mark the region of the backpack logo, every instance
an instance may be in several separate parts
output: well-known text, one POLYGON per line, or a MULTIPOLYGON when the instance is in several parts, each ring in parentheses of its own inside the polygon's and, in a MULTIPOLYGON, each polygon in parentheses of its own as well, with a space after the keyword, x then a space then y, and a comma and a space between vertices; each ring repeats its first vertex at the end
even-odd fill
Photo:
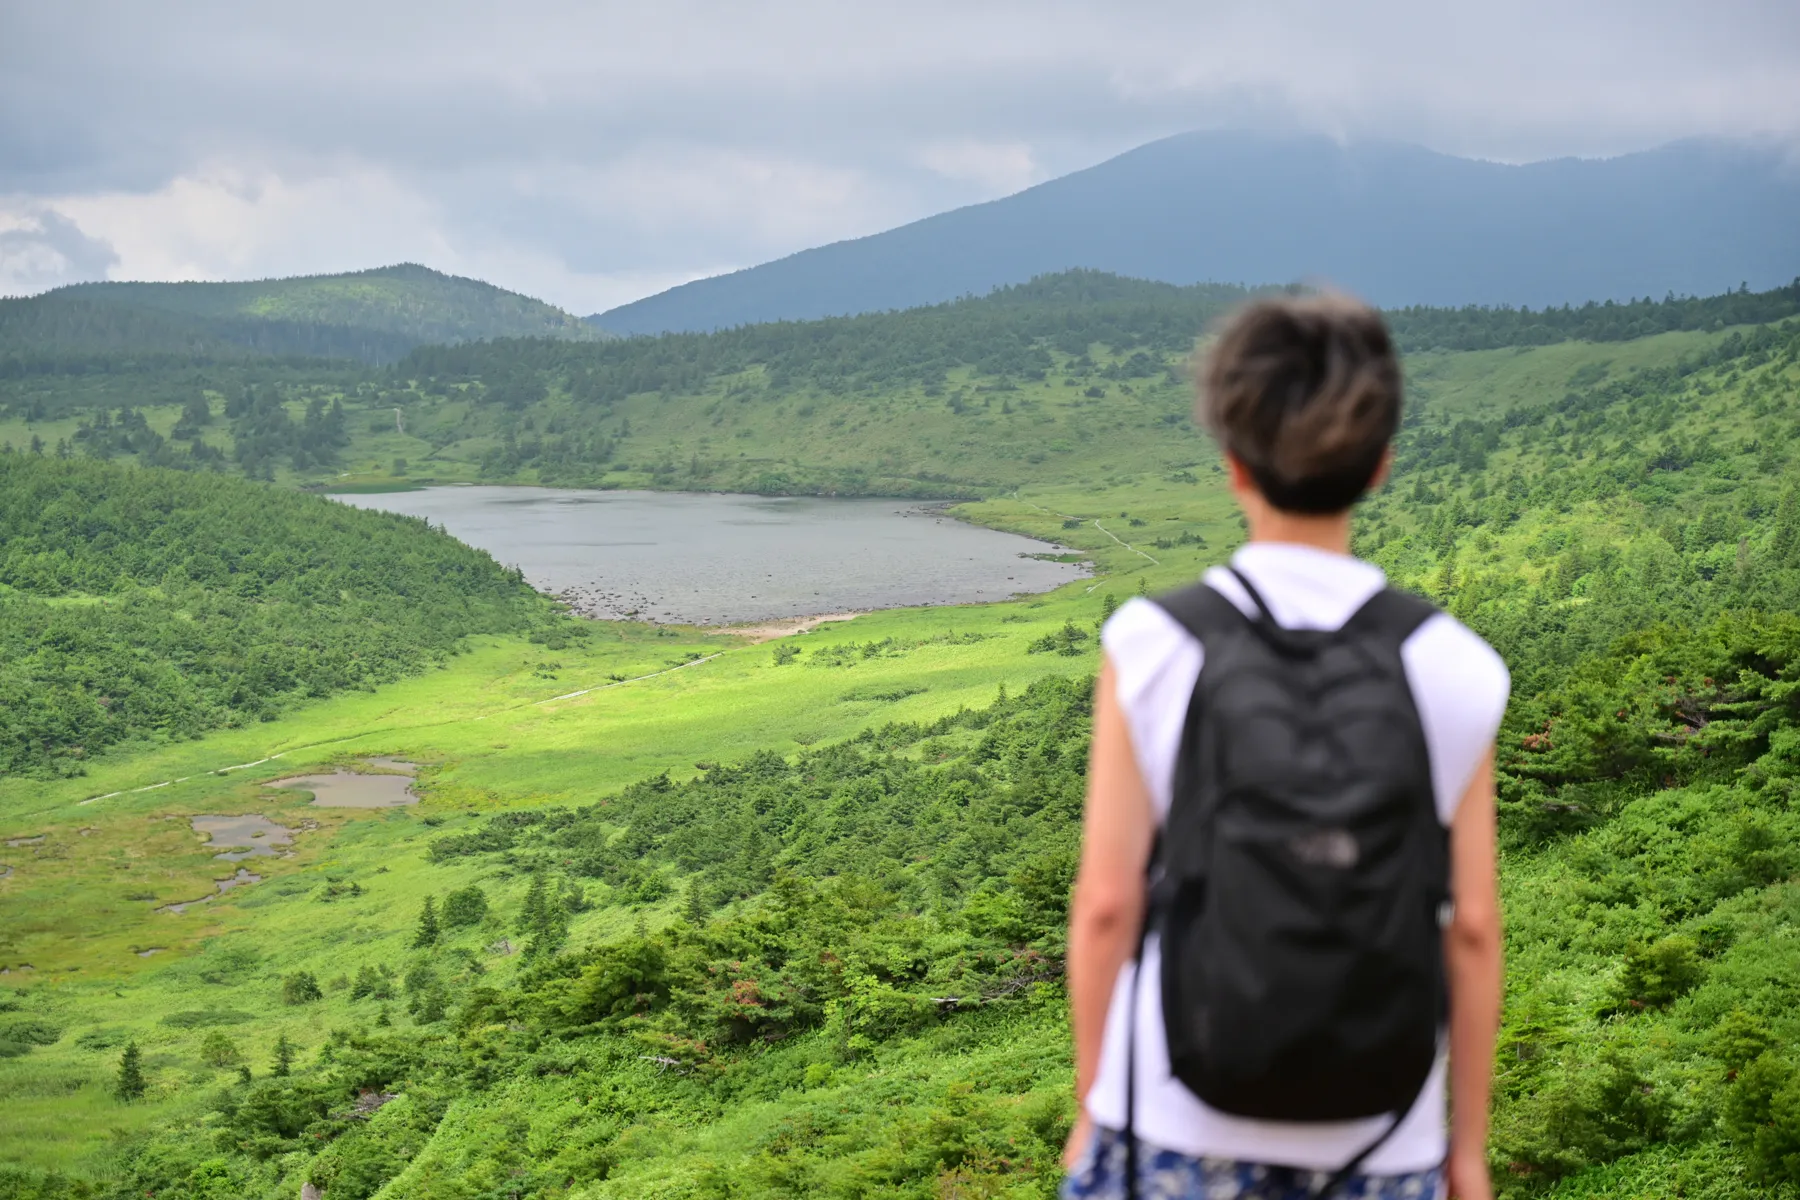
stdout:
POLYGON ((1288 839, 1287 846, 1289 852, 1299 863, 1309 866, 1347 870, 1356 866, 1360 853, 1356 839, 1347 829, 1323 829, 1305 832, 1288 839))

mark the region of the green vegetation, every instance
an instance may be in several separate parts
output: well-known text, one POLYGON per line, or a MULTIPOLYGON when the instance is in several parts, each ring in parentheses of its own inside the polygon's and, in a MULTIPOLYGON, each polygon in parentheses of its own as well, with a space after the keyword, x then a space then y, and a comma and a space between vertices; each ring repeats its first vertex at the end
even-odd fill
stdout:
POLYGON ((114 1092, 120 1100, 127 1101, 141 1099, 147 1090, 147 1085, 142 1068, 142 1057, 136 1041, 127 1043, 120 1061, 118 1076, 114 1092))
MULTIPOLYGON (((331 487, 477 481, 794 493, 998 498, 1020 488, 1066 484, 1084 493, 1116 487, 1121 476, 1192 477, 1211 453, 1190 424, 1186 362, 1196 331, 1250 293, 1214 284, 1185 288, 1072 271, 974 299, 905 312, 596 343, 535 338, 423 347, 382 371, 213 363, 126 377, 95 373, 0 380, 0 443, 78 454, 130 454, 159 465, 223 466, 277 481, 331 487), (334 411, 343 412, 340 438, 302 442, 309 414, 334 411), (183 421, 191 405, 215 419, 183 421), (231 414, 249 406, 262 415, 254 422, 231 414)), ((1782 319, 1800 310, 1800 288, 1553 310, 1406 310, 1392 315, 1424 409, 1468 395, 1491 409, 1562 390, 1574 372, 1666 365, 1718 341, 1724 328, 1782 319)))
POLYGON ((196 738, 209 729, 268 719, 286 703, 377 684, 442 663, 468 634, 521 630, 554 621, 547 603, 489 557, 415 521, 209 474, 156 471, 0 452, 0 773, 78 774, 91 756, 120 741, 196 738))
MULTIPOLYGON (((1071 1107, 1060 967, 1099 622, 1128 595, 1175 585, 1226 554, 1241 535, 1206 443, 1151 413, 1178 410, 1173 380, 1105 375, 1138 351, 1095 339, 1076 387, 1060 348, 1045 379, 983 394, 1087 431, 1064 457, 1020 465, 998 453, 1002 415, 929 453, 1021 473, 961 512, 1065 542, 1094 560, 1102 579, 1002 605, 874 613, 761 646, 691 630, 604 626, 560 649, 545 679, 542 609, 492 594, 522 625, 466 635, 447 668, 331 695, 194 739, 126 747, 88 762, 88 778, 0 778, 0 1048, 0 1196, 293 1196, 307 1180, 336 1197, 1049 1196, 1071 1107), (290 773, 385 755, 421 763, 417 809, 333 810, 261 785, 290 773), (186 824, 197 813, 260 813, 294 831, 292 856, 251 859, 263 880, 175 914, 227 873, 186 824), (115 1097, 129 1044, 141 1047, 142 1099, 115 1097), (277 752, 282 762, 216 775, 277 752)), ((1497 1180, 1512 1197, 1800 1197, 1800 825, 1793 806, 1800 738, 1800 321, 1711 330, 1696 324, 1635 339, 1414 352, 1407 365, 1421 395, 1403 435, 1395 481, 1359 515, 1357 547, 1467 621, 1507 653, 1516 681, 1499 763, 1510 965, 1492 1148, 1497 1180)), ((796 419, 799 391, 744 404, 769 448, 803 465, 830 404, 917 413, 920 439, 972 416, 948 406, 962 363, 925 419, 923 376, 841 396, 819 383, 814 417, 796 419)), ((628 395, 625 445, 693 437, 705 392, 628 395)), ((158 485, 320 505, 222 477, 147 473, 158 485)), ((151 546, 88 556, 136 586, 172 555, 151 546)), ((495 414, 483 382, 442 379, 437 413, 495 414)), ((33 470, 139 479, 122 468, 12 455, 33 470)), ((386 518, 410 555, 441 535, 386 518)), ((356 460, 359 402, 321 392, 305 400, 341 401, 356 460)), ((550 382, 519 419, 571 402, 550 382)))
POLYGON ((590 325, 547 304, 473 279, 445 275, 413 263, 346 274, 226 283, 90 283, 67 286, 32 298, 0 300, 0 379, 43 374, 134 371, 149 363, 193 363, 256 357, 349 359, 367 363, 393 362, 418 345, 500 337, 548 337, 597 340, 604 336, 590 325))

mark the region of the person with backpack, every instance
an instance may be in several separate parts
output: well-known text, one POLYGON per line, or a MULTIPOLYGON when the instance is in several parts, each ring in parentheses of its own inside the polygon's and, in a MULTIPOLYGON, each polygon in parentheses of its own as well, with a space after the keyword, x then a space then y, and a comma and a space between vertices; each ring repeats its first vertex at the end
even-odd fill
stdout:
POLYGON ((1454 618, 1387 584, 1382 569, 1350 555, 1351 507, 1387 475, 1401 408, 1401 373, 1388 332, 1376 312, 1341 295, 1259 300, 1225 323, 1204 369, 1197 413, 1219 443, 1250 537, 1229 561, 1184 590, 1124 604, 1104 626, 1082 855, 1071 905, 1068 969, 1080 1112, 1065 1155, 1064 1198, 1239 1200, 1490 1198, 1485 1137, 1502 976, 1492 750, 1511 684, 1499 655, 1454 618))

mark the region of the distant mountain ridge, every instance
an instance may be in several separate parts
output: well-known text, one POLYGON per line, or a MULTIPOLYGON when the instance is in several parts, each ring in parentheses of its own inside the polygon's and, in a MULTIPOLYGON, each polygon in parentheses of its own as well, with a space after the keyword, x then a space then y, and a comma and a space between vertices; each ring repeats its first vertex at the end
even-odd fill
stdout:
POLYGON ((1747 281, 1752 288, 1778 287, 1800 273, 1800 173, 1776 150, 1735 142, 1692 140, 1607 160, 1562 159, 1517 166, 1466 159, 1395 143, 1340 144, 1326 138, 1195 132, 1162 140, 1006 198, 947 212, 875 235, 823 246, 731 274, 698 280, 587 319, 621 335, 706 330, 767 321, 805 319, 933 304, 1075 267, 1173 283, 1330 281, 1384 306, 1547 305, 1681 293, 1707 296, 1747 281))
POLYGON ((548 337, 590 341, 607 336, 576 317, 547 303, 476 280, 448 275, 417 264, 405 263, 358 272, 239 282, 104 282, 69 285, 34 297, 0 301, 0 364, 9 359, 23 371, 120 356, 197 359, 266 356, 349 359, 374 364, 393 362, 418 346, 505 337, 548 337))

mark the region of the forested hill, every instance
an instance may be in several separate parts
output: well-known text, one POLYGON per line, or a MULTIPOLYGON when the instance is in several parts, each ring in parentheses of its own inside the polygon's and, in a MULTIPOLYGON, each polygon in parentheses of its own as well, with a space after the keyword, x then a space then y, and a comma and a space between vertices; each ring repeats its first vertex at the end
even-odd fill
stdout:
MULTIPOLYGON (((443 397, 418 407, 415 428, 439 446, 438 455, 473 458, 485 478, 529 477, 544 483, 608 483, 748 491, 981 496, 1033 483, 1147 470, 1182 472, 1211 453, 1188 419, 1192 393, 1186 366, 1198 331, 1250 293, 1208 285, 1183 288, 1084 271, 1047 277, 981 298, 903 312, 586 345, 520 340, 417 350, 393 370, 394 377, 443 397)), ((1648 353, 1670 358, 1671 345, 1635 346, 1660 333, 1698 333, 1778 321, 1800 311, 1800 284, 1766 292, 1547 309, 1402 309, 1387 314, 1402 347, 1412 355, 1538 347, 1573 341, 1621 346, 1621 363, 1648 353)), ((1426 403, 1442 386, 1420 374, 1411 394, 1426 403)), ((1518 365, 1504 360, 1476 367, 1500 375, 1518 365)))
POLYGON ((1458 158, 1407 145, 1208 131, 1171 137, 1003 199, 951 211, 869 237, 827 245, 734 273, 696 281, 589 318, 620 334, 705 329, 926 305, 1079 266, 1186 284, 1199 280, 1283 283, 1324 278, 1384 305, 1548 304, 1677 292, 1707 293, 1745 281, 1764 289, 1800 274, 1800 183, 1778 149, 1700 139, 1601 161, 1567 159, 1516 166, 1458 158))
POLYGON ((470 633, 520 630, 553 620, 546 605, 513 571, 418 520, 377 513, 228 477, 0 452, 0 774, 71 774, 114 742, 194 738, 209 729, 266 718, 291 702, 384 682, 441 661, 470 633))
POLYGON ((418 345, 525 336, 597 340, 602 335, 573 316, 540 301, 472 279, 446 275, 413 263, 353 273, 244 282, 200 283, 107 282, 72 285, 31 298, 0 300, 0 376, 44 371, 97 369, 125 359, 179 360, 241 358, 247 355, 348 359, 371 363, 392 362, 418 345))
MULTIPOLYGON (((673 395, 696 388, 710 378, 760 367, 780 383, 869 385, 945 382, 948 373, 964 367, 998 378, 1034 378, 1052 366, 1049 350, 1078 357, 1097 345, 1119 352, 1187 353, 1208 322, 1256 294, 1283 289, 1203 284, 1179 286, 1091 270, 1072 270, 1038 277, 982 295, 900 311, 607 342, 598 345, 500 344, 421 348, 399 364, 396 373, 418 377, 461 373, 474 376, 512 368, 592 374, 601 399, 654 390, 673 395)), ((1594 301, 1541 308, 1469 305, 1455 308, 1412 306, 1385 310, 1388 323, 1402 351, 1483 349, 1551 344, 1568 340, 1619 342, 1656 333, 1766 323, 1800 313, 1800 277, 1783 286, 1755 294, 1746 289, 1707 296, 1594 301)))

